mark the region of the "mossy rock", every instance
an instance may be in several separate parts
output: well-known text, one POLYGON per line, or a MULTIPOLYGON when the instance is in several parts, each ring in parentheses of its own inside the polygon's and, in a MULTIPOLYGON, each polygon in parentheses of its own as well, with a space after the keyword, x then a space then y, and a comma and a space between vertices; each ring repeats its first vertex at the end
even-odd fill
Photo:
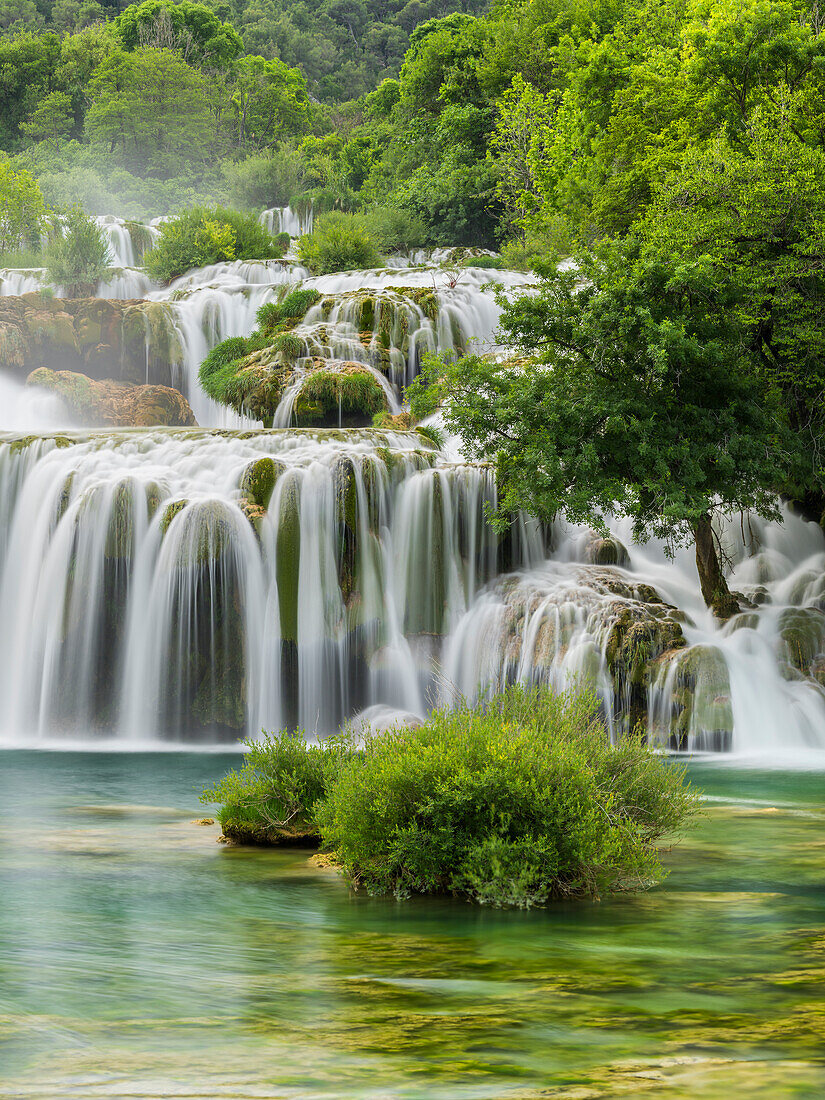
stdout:
POLYGON ((161 534, 165 535, 175 517, 186 508, 189 503, 189 500, 174 500, 166 505, 161 516, 160 523, 161 534))
POLYGON ((300 485, 298 476, 291 472, 280 479, 277 495, 273 504, 277 509, 276 572, 280 610, 281 637, 286 642, 298 642, 298 607, 301 540, 300 485))
POLYGON ((672 748, 685 749, 692 746, 714 750, 729 748, 733 730, 733 717, 728 669, 723 654, 717 647, 708 645, 695 645, 673 656, 672 684, 671 695, 673 707, 669 740, 672 748))
POLYGON ((804 675, 809 675, 816 660, 825 653, 825 614, 817 608, 809 607, 789 607, 780 612, 778 626, 781 642, 781 650, 780 655, 791 667, 804 675))
POLYGON ((371 425, 375 415, 387 409, 387 398, 382 386, 371 372, 355 364, 318 369, 310 372, 303 381, 295 400, 294 411, 295 424, 299 427, 318 427, 340 425, 350 427, 362 427, 371 425))
POLYGON ((236 511, 221 501, 192 502, 182 513, 182 526, 176 531, 177 543, 176 567, 181 568, 208 565, 221 559, 232 544, 236 529, 236 511))
POLYGON ((321 846, 321 837, 317 828, 308 824, 303 824, 296 828, 271 826, 258 822, 251 822, 235 819, 222 822, 223 837, 234 844, 252 846, 298 848, 314 850, 321 846))
POLYGON ((131 559, 133 553, 135 540, 135 506, 134 499, 136 487, 134 482, 128 479, 119 483, 115 491, 111 506, 104 554, 106 558, 116 560, 131 559))
POLYGON ((585 560, 594 565, 626 567, 629 562, 629 555, 623 544, 614 537, 603 537, 595 536, 589 540, 585 552, 585 560))
POLYGON ((52 371, 44 366, 30 373, 26 385, 36 386, 49 390, 60 397, 74 416, 84 424, 119 427, 133 426, 144 427, 157 426, 197 426, 191 408, 180 392, 168 387, 144 385, 134 386, 115 379, 93 379, 83 374, 69 371, 52 371))
POLYGON ((283 463, 277 462, 270 457, 266 456, 255 461, 246 467, 241 478, 240 487, 241 495, 254 505, 264 510, 268 507, 272 492, 277 481, 286 468, 283 463))
POLYGON ((30 341, 17 324, 0 321, 0 368, 11 371, 23 371, 31 362, 30 341))

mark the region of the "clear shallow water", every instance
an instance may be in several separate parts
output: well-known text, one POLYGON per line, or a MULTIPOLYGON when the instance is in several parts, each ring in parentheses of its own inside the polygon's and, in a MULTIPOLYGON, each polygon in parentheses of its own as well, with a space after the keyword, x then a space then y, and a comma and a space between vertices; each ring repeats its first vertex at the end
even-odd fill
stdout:
POLYGON ((525 913, 487 911, 449 900, 390 901, 352 894, 336 875, 310 867, 305 855, 228 849, 214 842, 218 829, 190 823, 204 813, 196 793, 238 760, 218 755, 0 752, 0 1098, 65 1097, 391 1098, 674 1097, 820 1097, 825 1091, 825 781, 822 772, 767 772, 715 764, 693 764, 691 773, 708 794, 707 816, 666 858, 672 873, 663 887, 639 897, 525 913))

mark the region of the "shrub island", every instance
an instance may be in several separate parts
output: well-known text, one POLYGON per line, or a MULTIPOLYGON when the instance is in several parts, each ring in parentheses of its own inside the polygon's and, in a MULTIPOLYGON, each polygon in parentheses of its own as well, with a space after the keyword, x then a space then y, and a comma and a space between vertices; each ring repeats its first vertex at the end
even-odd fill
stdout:
POLYGON ((545 687, 509 687, 479 706, 436 711, 423 725, 357 735, 350 731, 316 744, 308 744, 301 734, 282 732, 248 744, 245 765, 202 794, 203 801, 221 803, 219 818, 226 838, 242 843, 323 846, 351 882, 374 893, 411 894, 448 893, 491 905, 528 907, 556 900, 599 897, 611 892, 644 889, 664 877, 656 843, 677 831, 696 811, 699 797, 686 781, 684 769, 646 747, 637 736, 611 744, 594 695, 576 692, 556 694, 545 687))

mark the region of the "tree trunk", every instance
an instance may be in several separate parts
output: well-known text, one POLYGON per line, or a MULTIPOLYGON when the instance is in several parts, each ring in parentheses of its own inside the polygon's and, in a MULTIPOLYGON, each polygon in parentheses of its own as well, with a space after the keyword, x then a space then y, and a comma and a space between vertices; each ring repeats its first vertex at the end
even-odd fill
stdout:
POLYGON ((710 514, 705 512, 694 525, 697 567, 703 597, 707 605, 719 619, 727 619, 741 610, 736 598, 729 590, 719 559, 710 514))

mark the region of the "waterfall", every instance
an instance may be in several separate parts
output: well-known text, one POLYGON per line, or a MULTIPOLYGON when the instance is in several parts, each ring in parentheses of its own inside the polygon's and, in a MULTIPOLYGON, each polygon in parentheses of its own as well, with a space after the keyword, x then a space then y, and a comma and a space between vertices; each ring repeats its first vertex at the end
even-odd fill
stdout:
MULTIPOLYGON (((650 743, 678 750, 741 753, 825 749, 825 538, 820 528, 784 510, 781 524, 730 516, 716 530, 745 610, 724 625, 714 620, 702 601, 692 553, 683 549, 671 558, 657 541, 635 546, 626 520, 611 522, 609 538, 559 520, 549 528, 517 515, 506 532, 493 531, 485 516, 497 497, 491 469, 465 463, 450 440, 441 452, 419 433, 365 430, 290 430, 296 398, 308 373, 357 366, 376 378, 393 415, 426 353, 498 352, 496 287, 528 287, 529 276, 471 266, 449 249, 393 258, 386 268, 314 276, 292 260, 231 261, 190 272, 161 289, 136 265, 159 228, 100 217, 116 268, 98 296, 145 299, 125 309, 132 356, 145 348, 145 381, 173 382, 188 396, 201 429, 77 432, 58 398, 0 376, 0 613, 3 617, 0 744, 67 744, 105 737, 110 744, 233 742, 266 728, 295 727, 320 736, 355 716, 423 715, 433 705, 478 698, 512 681, 581 684, 596 692, 613 737, 642 727, 650 743), (199 364, 220 340, 252 334, 261 304, 282 300, 295 289, 316 290, 315 300, 290 328, 296 350, 271 430, 208 399, 198 383, 199 364)), ((0 295, 39 289, 42 271, 0 272, 0 295)), ((289 209, 265 212, 263 223, 289 233, 307 228, 289 209)))
POLYGON ((0 374, 0 432, 39 431, 71 427, 72 419, 63 403, 58 396, 37 387, 27 387, 12 379, 0 374))
POLYGON ((287 233, 293 239, 312 232, 313 224, 313 213, 311 209, 304 213, 294 210, 289 206, 284 207, 275 207, 264 210, 259 217, 259 221, 270 234, 276 235, 282 233, 287 233))
POLYGON ((669 559, 657 543, 633 546, 625 523, 613 523, 611 541, 558 521, 550 531, 518 517, 504 535, 488 526, 484 508, 495 503, 495 483, 488 467, 452 463, 416 433, 364 431, 215 431, 175 430, 5 436, 0 446, 0 608, 3 619, 0 743, 47 745, 103 736, 124 747, 160 740, 208 743, 287 726, 323 735, 358 713, 423 713, 439 702, 471 699, 512 681, 586 684, 596 690, 615 736, 644 719, 650 741, 681 749, 771 752, 825 746, 825 541, 818 527, 786 512, 781 523, 724 524, 719 532, 734 567, 731 583, 754 605, 724 626, 704 610, 690 553, 669 559))

